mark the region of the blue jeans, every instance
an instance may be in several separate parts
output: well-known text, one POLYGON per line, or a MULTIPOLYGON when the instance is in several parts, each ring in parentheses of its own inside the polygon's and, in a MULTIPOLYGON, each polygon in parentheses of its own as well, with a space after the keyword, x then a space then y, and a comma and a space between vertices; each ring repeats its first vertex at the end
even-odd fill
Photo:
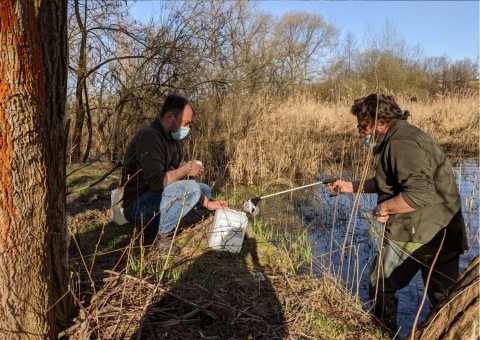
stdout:
POLYGON ((179 220, 185 216, 199 201, 202 193, 210 199, 211 194, 211 190, 206 184, 197 182, 193 180, 179 180, 165 187, 162 193, 150 191, 145 192, 124 209, 124 216, 129 222, 133 223, 144 232, 145 239, 152 240, 158 233, 167 234, 174 230, 179 220))

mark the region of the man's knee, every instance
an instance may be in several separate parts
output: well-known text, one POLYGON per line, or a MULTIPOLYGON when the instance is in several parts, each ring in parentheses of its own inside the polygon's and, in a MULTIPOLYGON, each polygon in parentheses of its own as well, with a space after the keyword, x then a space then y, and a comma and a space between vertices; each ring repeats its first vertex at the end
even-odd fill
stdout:
POLYGON ((193 206, 194 205, 199 202, 201 195, 202 191, 200 186, 199 183, 193 180, 189 180, 188 187, 188 196, 190 196, 190 199, 194 202, 193 206))
POLYGON ((211 197, 211 190, 209 186, 203 183, 198 183, 200 187, 201 192, 208 198, 210 199, 211 197))
POLYGON ((169 188, 171 185, 171 189, 167 192, 179 197, 185 196, 187 197, 191 196, 200 198, 201 188, 199 184, 199 183, 194 180, 179 180, 181 181, 177 181, 174 183, 169 185, 169 188))

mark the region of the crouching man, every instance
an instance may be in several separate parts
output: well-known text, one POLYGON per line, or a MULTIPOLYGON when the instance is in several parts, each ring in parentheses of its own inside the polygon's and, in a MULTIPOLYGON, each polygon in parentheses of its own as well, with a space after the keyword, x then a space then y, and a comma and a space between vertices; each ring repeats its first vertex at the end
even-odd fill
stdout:
POLYGON ((171 244, 168 237, 182 218, 198 204, 210 210, 223 209, 228 208, 228 203, 224 201, 210 201, 211 190, 206 184, 197 182, 194 178, 204 172, 204 167, 200 161, 194 160, 184 163, 180 140, 188 135, 194 112, 192 105, 182 96, 171 94, 166 99, 158 116, 153 122, 136 133, 126 149, 120 187, 124 187, 122 204, 125 218, 144 233, 144 244, 154 244, 155 248, 162 250, 171 244))

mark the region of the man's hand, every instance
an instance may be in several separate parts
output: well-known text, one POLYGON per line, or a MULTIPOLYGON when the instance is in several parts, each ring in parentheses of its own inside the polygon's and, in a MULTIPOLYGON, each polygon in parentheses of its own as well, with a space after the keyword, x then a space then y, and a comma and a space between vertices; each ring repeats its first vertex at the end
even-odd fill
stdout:
POLYGON ((188 176, 195 177, 196 177, 203 173, 204 171, 204 167, 201 162, 196 160, 191 160, 193 161, 189 161, 186 165, 187 166, 189 170, 188 172, 188 176))
POLYGON ((382 212, 380 205, 377 205, 372 211, 372 215, 375 220, 382 223, 386 223, 388 221, 389 217, 389 215, 385 213, 382 212))
POLYGON ((330 192, 330 194, 334 195, 338 194, 338 187, 340 190, 340 192, 345 193, 352 193, 353 191, 353 186, 352 182, 338 180, 332 183, 328 183, 328 188, 330 192))
POLYGON ((208 201, 205 207, 210 210, 227 209, 228 209, 228 202, 226 201, 208 201))

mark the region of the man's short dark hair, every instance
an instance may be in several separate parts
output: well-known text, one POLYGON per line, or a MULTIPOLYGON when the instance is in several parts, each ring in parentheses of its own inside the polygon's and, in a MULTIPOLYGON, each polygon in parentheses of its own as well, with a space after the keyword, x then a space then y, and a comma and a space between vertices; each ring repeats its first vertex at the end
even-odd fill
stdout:
POLYGON ((175 118, 178 118, 183 112, 186 106, 187 105, 191 106, 188 100, 184 97, 177 94, 169 94, 166 98, 160 112, 160 117, 164 117, 168 111, 173 113, 175 118))

